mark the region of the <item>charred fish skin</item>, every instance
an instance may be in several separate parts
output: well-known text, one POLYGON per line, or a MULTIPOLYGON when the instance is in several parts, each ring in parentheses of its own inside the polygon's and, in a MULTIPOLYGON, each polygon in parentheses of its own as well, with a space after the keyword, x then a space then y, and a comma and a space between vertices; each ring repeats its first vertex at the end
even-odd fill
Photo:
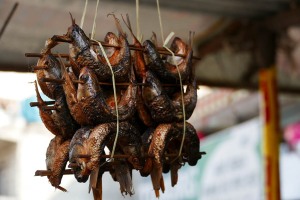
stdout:
POLYGON ((71 115, 76 122, 81 125, 85 125, 88 124, 85 116, 83 113, 82 107, 80 103, 77 99, 77 89, 74 84, 69 73, 67 71, 65 66, 64 66, 62 62, 60 66, 61 66, 62 77, 64 80, 63 88, 65 95, 67 104, 71 115))
POLYGON ((60 186, 61 181, 63 176, 63 171, 65 170, 67 162, 68 162, 68 155, 70 143, 70 139, 66 140, 59 136, 55 136, 50 142, 50 143, 47 149, 46 156, 46 164, 47 170, 51 170, 51 175, 48 176, 49 181, 53 187, 60 189, 63 191, 67 191, 65 189, 60 186))
POLYGON ((160 182, 161 182, 163 168, 162 157, 166 147, 169 140, 171 140, 166 137, 171 137, 174 135, 174 131, 170 130, 172 129, 172 124, 162 124, 158 125, 153 134, 150 146, 149 145, 148 155, 151 157, 147 160, 152 160, 153 164, 153 167, 151 171, 151 177, 153 188, 156 192, 157 195, 159 193, 158 192, 161 188, 160 182))
POLYGON ((154 44, 149 40, 144 41, 143 45, 145 49, 146 54, 149 59, 150 63, 148 64, 148 68, 152 70, 158 76, 160 80, 164 80, 164 82, 176 83, 180 80, 178 72, 179 71, 181 78, 183 82, 187 79, 191 69, 193 52, 192 48, 185 44, 180 38, 176 37, 175 37, 171 45, 171 50, 177 54, 178 53, 186 56, 185 57, 185 58, 175 56, 175 63, 173 63, 173 58, 171 57, 165 61, 161 58, 159 53, 157 51, 154 44), (171 62, 168 61, 170 60, 171 62), (178 71, 177 69, 178 66, 178 71))
POLYGON ((166 82, 176 82, 175 76, 174 78, 171 73, 170 73, 166 70, 165 65, 159 54, 156 49, 154 44, 149 40, 145 40, 143 43, 144 49, 148 58, 150 62, 147 67, 154 72, 159 76, 160 80, 166 80, 166 82))
POLYGON ((153 120, 159 123, 170 122, 172 122, 174 117, 174 108, 172 103, 170 99, 164 92, 160 82, 150 70, 149 69, 146 73, 145 86, 143 86, 142 93, 143 99, 150 112, 151 116, 153 120))
MULTIPOLYGON (((181 142, 183 135, 182 133, 183 129, 183 123, 170 123, 168 124, 159 124, 153 133, 151 143, 149 147, 148 154, 154 158, 148 158, 148 160, 152 160, 153 164, 153 168, 151 172, 151 177, 155 191, 160 189, 160 181, 161 175, 163 171, 163 167, 166 160, 164 160, 163 156, 167 149, 171 141, 177 140, 181 142)), ((184 141, 183 150, 186 154, 186 157, 188 161, 189 165, 193 166, 197 164, 199 158, 198 154, 200 146, 199 140, 194 127, 186 121, 186 131, 184 141)), ((180 167, 177 162, 169 163, 172 173, 172 185, 175 185, 177 182, 177 172, 180 167)))
MULTIPOLYGON (((100 156, 99 152, 102 152, 105 144, 109 143, 109 141, 113 141, 115 139, 117 123, 115 122, 111 122, 109 123, 101 124, 95 127, 92 132, 88 141, 89 143, 88 148, 89 146, 89 151, 91 155, 91 157, 88 163, 87 162, 87 167, 90 171, 91 170, 95 169, 98 165, 100 160, 100 156)), ((131 151, 132 155, 135 157, 140 159, 141 157, 140 147, 141 147, 140 133, 129 123, 125 121, 124 122, 120 122, 119 126, 119 130, 118 141, 125 141, 125 144, 121 145, 121 149, 124 145, 133 147, 131 151)), ((142 164, 135 163, 131 163, 134 165, 140 165, 142 164)))
MULTIPOLYGON (((133 64, 137 80, 139 81, 143 81, 144 83, 144 78, 146 74, 147 68, 146 63, 144 57, 144 53, 140 51, 134 51, 133 60, 133 64)), ((139 48, 143 48, 142 44, 140 42, 136 37, 133 32, 132 29, 129 18, 129 17, 128 13, 126 16, 127 21, 126 22, 122 15, 122 17, 125 24, 129 30, 131 35, 133 39, 133 46, 139 48)))
POLYGON ((167 56, 167 59, 165 63, 165 67, 167 71, 171 74, 171 76, 176 78, 176 80, 179 80, 179 76, 178 71, 180 73, 182 81, 184 81, 189 77, 192 66, 192 60, 193 52, 192 48, 183 42, 183 40, 178 37, 175 37, 172 42, 171 45, 170 50, 176 54, 180 54, 186 56, 184 57, 174 56, 174 58, 171 56, 167 56), (178 70, 177 69, 178 66, 178 70))
MULTIPOLYGON (((123 196, 129 194, 130 196, 134 194, 134 191, 132 181, 132 169, 129 165, 127 161, 124 159, 117 159, 119 160, 114 160, 114 166, 113 164, 110 170, 110 173, 114 181, 115 181, 119 182, 120 186, 120 189, 121 193, 123 196)), ((118 153, 122 153, 120 152, 115 152, 118 153)))
POLYGON ((39 111, 39 114, 43 123, 48 130, 53 134, 56 135, 60 135, 60 129, 54 121, 52 117, 52 111, 46 110, 43 108, 48 105, 44 102, 40 94, 37 86, 37 82, 35 80, 34 85, 35 83, 35 88, 37 100, 38 104, 39 103, 38 107, 39 111))
MULTIPOLYGON (((186 91, 183 96, 183 101, 185 108, 185 119, 187 120, 190 118, 194 111, 197 103, 197 87, 196 80, 194 72, 194 66, 191 70, 188 81, 188 83, 186 91)), ((175 109, 175 121, 179 122, 183 120, 182 100, 181 96, 181 92, 176 92, 172 98, 172 102, 175 109)))
POLYGON ((51 110, 48 111, 43 108, 47 108, 45 103, 41 97, 37 87, 37 83, 35 81, 35 87, 37 99, 38 103, 39 101, 39 106, 38 106, 41 119, 46 128, 52 133, 57 136, 61 136, 65 139, 71 139, 75 132, 79 127, 79 126, 75 121, 70 114, 64 95, 61 96, 56 99, 55 104, 56 109, 51 111, 51 110))
MULTIPOLYGON (((105 122, 116 121, 117 115, 115 108, 107 104, 106 100, 104 96, 103 92, 100 87, 96 75, 88 68, 83 68, 81 71, 80 80, 84 81, 84 84, 79 84, 78 89, 77 97, 82 107, 83 113, 87 120, 91 124, 96 124, 105 122)), ((134 80, 134 74, 132 74, 131 79, 131 84, 130 84, 118 103, 118 115, 120 121, 128 120, 135 113, 136 101, 137 85, 136 87, 133 82, 134 80)))
POLYGON ((77 166, 78 167, 73 167, 74 175, 77 181, 80 182, 85 182, 89 179, 90 172, 85 169, 86 163, 88 162, 88 158, 84 157, 85 158, 81 158, 80 155, 89 155, 88 152, 86 144, 90 134, 92 130, 92 127, 83 127, 77 130, 72 139, 70 144, 69 157, 69 162, 72 164, 76 164, 77 166))
MULTIPOLYGON (((195 166, 197 163, 199 159, 198 152, 199 154, 200 146, 200 141, 198 137, 197 133, 194 127, 190 123, 186 122, 186 135, 184 139, 184 145, 183 147, 185 152, 187 152, 187 156, 188 164, 191 166, 195 166)), ((180 129, 178 130, 183 130, 183 124, 181 123, 177 123, 176 126, 180 129)), ((182 136, 179 136, 179 140, 181 141, 182 140, 182 136)))
POLYGON ((61 71, 59 62, 53 55, 49 53, 50 54, 43 54, 41 58, 37 61, 37 66, 43 66, 47 67, 44 69, 40 69, 35 71, 37 78, 38 84, 39 84, 42 91, 46 96, 52 99, 56 99, 63 95, 63 89, 61 85, 61 84, 56 83, 52 82, 43 82, 42 79, 45 78, 61 79, 61 71))
MULTIPOLYGON (((97 53, 94 50, 90 40, 83 31, 72 19, 72 26, 70 26, 66 35, 72 40, 73 47, 71 48, 72 54, 75 59, 76 63, 82 68, 86 66, 94 70, 97 75, 99 81, 105 81, 110 80, 112 75, 110 68, 104 59, 100 60, 99 61, 97 53)), ((111 63, 115 78, 118 81, 128 81, 128 74, 130 70, 131 62, 131 56, 129 47, 129 43, 124 35, 120 34, 119 39, 118 38, 121 48, 121 49, 116 52, 116 55, 109 59, 110 63, 111 63)))
MULTIPOLYGON (((99 165, 100 163, 100 155, 103 154, 104 148, 107 144, 112 142, 115 139, 117 123, 115 122, 101 124, 93 128, 87 127, 78 130, 75 134, 71 142, 71 146, 69 155, 69 159, 70 163, 75 163, 78 167, 73 168, 75 176, 78 182, 83 182, 87 181, 88 177, 94 169, 95 170, 99 165), (82 154, 91 156, 88 158, 79 158, 82 154)), ((138 131, 130 124, 127 122, 120 122, 118 142, 120 145, 120 141, 127 141, 124 143, 134 148, 131 152, 133 156, 137 158, 141 158, 141 154, 140 149, 141 143, 138 131)), ((142 165, 137 163, 132 163, 132 165, 142 165)))
MULTIPOLYGON (((147 152, 151 143, 152 137, 155 130, 155 128, 153 127, 149 127, 142 135, 142 136, 143 152, 147 152)), ((152 159, 146 159, 143 168, 140 170, 139 171, 141 176, 143 177, 147 177, 151 172, 153 168, 153 164, 152 159)))
POLYGON ((150 127, 154 125, 154 123, 149 111, 146 105, 145 105, 143 100, 141 88, 138 88, 137 95, 137 99, 136 108, 138 115, 138 116, 141 121, 145 126, 150 127))
MULTIPOLYGON (((114 47, 110 47, 106 48, 107 50, 107 56, 113 70, 116 82, 125 82, 129 80, 129 78, 128 74, 130 74, 131 62, 131 54, 128 41, 125 35, 121 34, 120 33, 118 38, 114 33, 110 32, 109 31, 106 35, 104 40, 109 44, 116 45, 122 47, 119 49, 114 47)), ((112 75, 111 72, 110 68, 104 57, 105 56, 99 55, 102 65, 99 67, 94 69, 98 77, 99 82, 100 81, 104 81, 111 80, 112 75)))
POLYGON ((62 97, 58 98, 57 99, 55 102, 55 106, 57 109, 58 110, 54 110, 52 116, 53 120, 60 128, 60 132, 63 138, 70 139, 72 138, 75 133, 79 128, 79 124, 75 121, 71 115, 68 107, 66 101, 65 96, 60 96, 62 97))

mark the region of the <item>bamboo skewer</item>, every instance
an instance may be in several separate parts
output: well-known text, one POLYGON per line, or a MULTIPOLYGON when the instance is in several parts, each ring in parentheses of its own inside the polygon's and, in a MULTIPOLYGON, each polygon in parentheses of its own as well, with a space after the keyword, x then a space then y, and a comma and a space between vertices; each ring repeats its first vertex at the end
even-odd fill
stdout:
MULTIPOLYGON (((42 78, 41 81, 44 82, 52 82, 60 84, 64 84, 64 80, 62 79, 45 78, 42 78)), ((131 84, 132 84, 136 86, 145 86, 148 84, 144 83, 126 83, 122 82, 124 83, 116 83, 116 86, 127 86, 131 84)), ((167 87, 173 87, 180 86, 180 84, 162 84, 162 86, 167 87)), ((99 86, 100 85, 112 86, 112 83, 106 82, 99 82, 99 86)), ((73 83, 82 84, 84 84, 84 82, 79 80, 72 80, 73 83)), ((187 84, 182 84, 185 85, 187 84)))
MULTIPOLYGON (((25 53, 25 57, 42 57, 43 55, 44 54, 38 53, 25 53)), ((69 58, 69 54, 59 54, 61 57, 65 58, 69 58)), ((58 54, 51 54, 54 55, 52 56, 58 57, 58 54)))
MULTIPOLYGON (((36 176, 48 176, 52 174, 51 170, 36 170, 35 175, 36 176)), ((73 170, 71 169, 67 169, 63 171, 63 175, 70 175, 74 174, 73 170)), ((131 155, 127 155, 117 154, 119 155, 114 155, 114 158, 127 158, 131 157, 131 155)), ((108 162, 106 163, 105 164, 104 171, 109 171, 110 166, 114 163, 112 162, 108 162)), ((179 155, 177 154, 174 153, 170 154, 165 154, 165 157, 176 157, 179 155)), ((68 166, 69 168, 78 167, 78 165, 74 163, 70 163, 68 166)), ((199 159, 203 156, 201 155, 207 154, 204 152, 198 152, 198 155, 199 159)), ((102 155, 99 157, 104 158, 111 158, 111 155, 102 155)), ((90 158, 90 155, 80 155, 81 158, 90 158)), ((148 155, 147 155, 144 157, 153 157, 148 155)), ((185 156, 187 154, 182 154, 182 156, 185 156)))
POLYGON ((41 108, 45 111, 58 110, 58 107, 56 106, 44 106, 41 108))
MULTIPOLYGON (((52 174, 51 170, 36 170, 34 177, 35 176, 47 176, 52 175, 52 174)), ((67 169, 63 171, 63 175, 70 175, 74 174, 72 169, 67 169)))
MULTIPOLYGON (((167 51, 164 47, 157 47, 158 53, 162 54, 163 55, 172 55, 171 53, 167 51)), ((42 57, 43 54, 39 53, 25 53, 25 57, 42 57)), ((121 46, 114 45, 105 43, 101 41, 101 44, 105 47, 122 48, 121 46)), ((143 47, 142 48, 136 47, 133 45, 129 45, 130 50, 139 51, 145 51, 143 47)), ((69 58, 69 55, 67 54, 59 54, 62 56, 60 57, 69 58)), ((179 54, 173 54, 176 56, 180 57, 184 57, 187 55, 179 54)), ((201 60, 201 58, 196 56, 193 56, 192 58, 197 60, 201 60)), ((96 46, 96 45, 99 46, 97 45, 99 44, 94 41, 92 41, 92 44, 96 46)), ((52 54, 53 56, 58 57, 58 54, 52 54)), ((63 41, 66 42, 68 41, 63 41)))
MULTIPOLYGON (((132 157, 132 155, 124 154, 116 154, 118 155, 114 155, 113 158, 117 159, 128 158, 132 157)), ((172 154, 164 154, 165 157, 176 157, 179 155, 175 153, 170 153, 172 154)), ((82 154, 77 156, 79 157, 77 158, 89 158, 92 156, 88 155, 82 154)), ((204 155, 207 153, 204 152, 198 152, 198 155, 197 155, 199 159, 204 155)), ((100 158, 111 158, 111 155, 100 155, 100 158)), ((144 158, 154 157, 147 154, 146 155, 145 153, 144 158)), ((187 155, 184 153, 181 154, 183 157, 187 155)))
POLYGON ((48 66, 46 65, 44 66, 32 66, 32 70, 35 70, 33 71, 37 70, 41 70, 48 69, 48 66))
POLYGON ((41 81, 44 82, 52 82, 60 84, 64 84, 64 80, 62 79, 48 78, 41 78, 41 81))
MULTIPOLYGON (((42 104, 41 106, 39 102, 30 102, 30 106, 33 107, 42 106, 42 104)), ((47 105, 51 105, 55 104, 55 101, 44 101, 44 104, 47 105)))

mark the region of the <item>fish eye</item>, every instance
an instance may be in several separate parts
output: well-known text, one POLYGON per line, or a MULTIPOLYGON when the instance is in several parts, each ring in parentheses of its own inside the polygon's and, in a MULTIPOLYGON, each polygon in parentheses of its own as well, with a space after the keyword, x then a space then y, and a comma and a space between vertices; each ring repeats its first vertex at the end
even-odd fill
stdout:
POLYGON ((80 80, 84 81, 85 82, 89 81, 88 80, 88 75, 86 74, 84 74, 80 76, 80 80))

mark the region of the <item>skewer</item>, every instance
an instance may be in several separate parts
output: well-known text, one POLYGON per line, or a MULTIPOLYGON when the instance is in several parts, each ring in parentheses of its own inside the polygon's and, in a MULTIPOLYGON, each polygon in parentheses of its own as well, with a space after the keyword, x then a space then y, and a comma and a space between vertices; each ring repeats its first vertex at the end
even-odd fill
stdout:
POLYGON ((64 82, 64 80, 62 79, 48 78, 41 78, 41 81, 44 82, 52 82, 60 84, 63 84, 64 82))
MULTIPOLYGON (((36 170, 35 175, 36 176, 48 176, 52 174, 51 170, 36 170)), ((63 175, 70 175, 74 174, 73 170, 71 169, 67 169, 63 171, 63 175)), ((104 171, 109 171, 110 165, 114 164, 111 162, 106 162, 108 163, 104 163, 104 171)), ((114 155, 114 158, 128 158, 131 156, 129 155, 123 155, 119 154, 121 155, 114 155)), ((176 157, 179 155, 175 153, 171 153, 173 154, 165 154, 166 157, 176 157)), ((75 163, 71 163, 67 166, 70 168, 74 168, 79 166, 75 163)), ((203 152, 198 152, 198 155, 199 159, 204 155, 207 153, 203 152)), ((80 155, 81 158, 90 158, 90 155, 80 155)), ((101 158, 110 158, 110 155, 101 155, 101 158)), ((185 156, 185 154, 182 154, 182 156, 185 156)), ((146 157, 149 157, 147 154, 146 157)))
MULTIPOLYGON (((51 170, 36 170, 34 177, 35 176, 48 176, 52 174, 51 170)), ((63 175, 69 175, 74 174, 72 169, 68 169, 63 171, 63 175)))
POLYGON ((41 108, 45 111, 58 110, 57 106, 44 106, 41 108))
MULTIPOLYGON (((44 66, 32 66, 32 70, 34 71, 39 70, 45 70, 50 68, 46 65, 44 66)), ((66 68, 67 67, 72 66, 68 63, 65 63, 66 68)))
MULTIPOLYGON (((165 50, 164 47, 157 47, 158 51, 158 53, 165 55, 171 55, 171 53, 165 50)), ((42 57, 42 54, 38 53, 25 53, 25 57, 42 57)), ((144 51, 144 48, 134 47, 133 45, 129 45, 130 50, 140 51, 144 51)), ((101 43, 104 47, 108 47, 121 48, 121 46, 113 45, 105 43, 101 43)), ((59 54, 62 56, 60 57, 69 58, 69 55, 67 54, 59 54)), ((179 54, 173 54, 176 56, 180 57, 184 57, 187 55, 179 54)), ((192 58, 197 60, 201 60, 201 58, 196 56, 193 56, 192 58)), ((53 56, 58 57, 58 54, 52 54, 53 56)), ((97 45, 97 46, 99 45, 94 42, 93 41, 93 45, 97 45)))
MULTIPOLYGON (((25 53, 25 57, 42 57, 43 55, 44 54, 38 53, 25 53)), ((69 54, 59 54, 61 57, 65 58, 69 58, 69 54)), ((58 57, 58 54, 51 54, 54 55, 52 56, 58 57)))
MULTIPOLYGON (((46 78, 42 78, 41 81, 44 82, 52 82, 60 84, 64 84, 64 80, 60 79, 46 78)), ((162 84, 162 86, 167 87, 173 87, 180 86, 180 84, 162 84)), ((99 86, 100 85, 112 86, 112 83, 106 82, 99 82, 99 86)), ((131 84, 132 84, 132 83, 116 83, 117 86, 127 86, 131 84)), ((148 84, 144 83, 134 83, 133 84, 133 85, 140 86, 145 86, 148 84)), ((85 82, 78 80, 73 80, 72 79, 73 83, 78 83, 76 84, 80 83, 82 84, 85 82)), ((182 84, 185 85, 187 84, 182 84)))
MULTIPOLYGON (((33 107, 40 106, 40 103, 38 102, 30 102, 30 106, 33 107)), ((55 101, 45 101, 43 102, 47 105, 51 105, 55 104, 55 101)))
MULTIPOLYGON (((159 51, 157 52, 164 55, 172 55, 171 53, 167 51, 164 47, 157 47, 155 48, 159 51)), ((145 51, 143 47, 137 47, 133 45, 130 44, 129 47, 130 50, 141 51, 145 51)), ((115 45, 110 44, 102 42, 103 41, 100 41, 103 46, 106 47, 122 48, 121 46, 115 45)), ((187 55, 179 54, 175 54, 175 56, 181 57, 185 57, 187 55)), ((196 56, 193 56, 192 58, 197 60, 201 60, 201 58, 196 56)), ((98 44, 94 42, 93 41, 93 45, 97 45, 98 47, 98 44)))
MULTIPOLYGON (((132 155, 124 154, 117 154, 116 156, 115 154, 113 158, 119 159, 117 158, 128 158, 132 157, 132 155)), ((173 153, 169 154, 165 154, 165 157, 176 157, 179 155, 176 153, 173 153)), ((82 154, 77 156, 79 157, 77 158, 88 158, 92 157, 90 155, 82 154)), ((204 152, 198 152, 198 155, 197 155, 199 159, 204 155, 207 153, 204 152)), ((100 155, 100 158, 111 158, 111 155, 100 155)), ((145 154, 144 158, 152 157, 154 157, 147 154, 145 154)), ((185 156, 187 155, 184 153, 180 155, 185 156)))
POLYGON ((48 66, 46 65, 44 66, 32 66, 32 70, 34 71, 37 70, 41 70, 48 69, 48 66))

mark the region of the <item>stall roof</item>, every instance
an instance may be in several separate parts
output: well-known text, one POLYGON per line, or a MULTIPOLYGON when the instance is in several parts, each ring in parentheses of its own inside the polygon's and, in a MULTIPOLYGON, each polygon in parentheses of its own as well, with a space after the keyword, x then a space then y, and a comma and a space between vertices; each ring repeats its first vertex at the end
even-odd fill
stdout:
MULTIPOLYGON (((284 38, 285 49, 293 50, 293 38, 288 38, 287 28, 300 24, 299 9, 297 5, 300 1, 276 0, 190 0, 186 1, 176 0, 162 0, 161 5, 165 36, 173 30, 177 36, 187 39, 189 29, 196 32, 195 43, 195 52, 204 59, 196 63, 196 70, 199 83, 211 86, 255 89, 257 85, 257 74, 258 64, 254 55, 256 51, 253 46, 262 29, 267 28, 274 31, 276 40, 284 38)), ((19 5, 7 26, 0 40, 0 71, 9 71, 30 72, 30 66, 35 64, 36 59, 25 58, 24 53, 29 52, 40 52, 44 45, 46 39, 55 34, 64 34, 70 24, 69 12, 71 12, 79 24, 83 7, 85 1, 63 1, 59 0, 47 1, 37 0, 33 1, 25 0, 20 0, 19 5)), ((96 33, 96 37, 101 39, 109 31, 116 31, 112 19, 105 16, 112 11, 117 14, 129 13, 133 24, 135 20, 135 1, 105 0, 100 2, 96 33)), ((159 33, 159 26, 156 8, 156 1, 151 0, 140 0, 140 20, 141 28, 144 38, 148 38, 152 35, 152 31, 159 33)), ((300 92, 300 84, 295 75, 295 66, 287 65, 278 67, 280 88, 284 91, 296 93, 300 92)), ((0 26, 4 23, 15 2, 9 0, 5 0, 0 3, 0 26)), ((89 1, 84 29, 88 34, 91 29, 96 1, 89 1)), ((278 51, 280 45, 276 45, 273 49, 278 51)))

